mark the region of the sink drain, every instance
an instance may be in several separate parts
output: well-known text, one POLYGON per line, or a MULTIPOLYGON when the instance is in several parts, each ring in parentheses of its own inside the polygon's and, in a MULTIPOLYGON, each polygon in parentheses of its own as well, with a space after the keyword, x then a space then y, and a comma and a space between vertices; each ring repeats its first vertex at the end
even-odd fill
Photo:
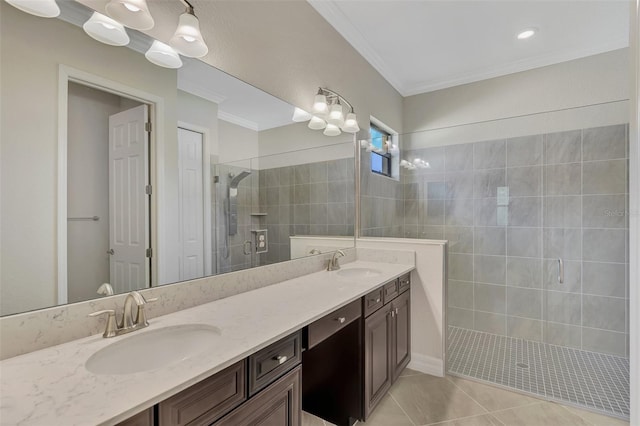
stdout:
POLYGON ((527 369, 529 368, 528 364, 522 363, 517 363, 516 366, 520 368, 527 369))

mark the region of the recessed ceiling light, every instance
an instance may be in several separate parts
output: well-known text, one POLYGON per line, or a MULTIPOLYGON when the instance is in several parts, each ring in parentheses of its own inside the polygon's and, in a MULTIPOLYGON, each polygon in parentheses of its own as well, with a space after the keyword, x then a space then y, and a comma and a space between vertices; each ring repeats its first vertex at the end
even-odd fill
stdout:
POLYGON ((535 28, 528 28, 518 33, 517 38, 517 39, 522 40, 530 38, 536 34, 538 30, 535 28))

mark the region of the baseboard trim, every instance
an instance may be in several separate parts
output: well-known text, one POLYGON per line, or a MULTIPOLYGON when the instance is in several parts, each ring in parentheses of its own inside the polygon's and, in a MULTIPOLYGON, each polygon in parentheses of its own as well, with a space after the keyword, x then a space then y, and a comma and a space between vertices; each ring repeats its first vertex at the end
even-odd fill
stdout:
POLYGON ((407 367, 408 368, 427 374, 440 377, 444 377, 445 374, 444 369, 444 363, 442 359, 437 358, 421 354, 415 353, 411 353, 411 360, 407 367))

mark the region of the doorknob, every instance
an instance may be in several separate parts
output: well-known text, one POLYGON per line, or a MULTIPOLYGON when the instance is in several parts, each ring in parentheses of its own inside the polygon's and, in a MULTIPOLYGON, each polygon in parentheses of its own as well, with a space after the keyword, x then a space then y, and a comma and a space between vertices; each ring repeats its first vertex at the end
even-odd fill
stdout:
POLYGON ((114 255, 115 252, 114 249, 108 249, 106 253, 110 255, 114 255))

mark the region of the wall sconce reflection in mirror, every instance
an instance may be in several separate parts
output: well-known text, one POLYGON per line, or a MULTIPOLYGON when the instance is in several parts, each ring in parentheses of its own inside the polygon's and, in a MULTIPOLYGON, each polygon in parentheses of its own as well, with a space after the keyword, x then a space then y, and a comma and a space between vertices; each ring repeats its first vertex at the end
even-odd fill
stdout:
MULTIPOLYGON (((147 4, 146 0, 112 0, 104 7, 108 16, 95 11, 83 25, 83 29, 89 36, 98 41, 111 46, 127 46, 130 42, 130 38, 124 26, 136 30, 147 30, 152 28, 155 23, 147 4)), ((209 51, 201 33, 198 19, 195 14, 193 6, 186 0, 178 0, 186 6, 185 12, 180 15, 176 30, 168 45, 157 40, 153 40, 151 46, 144 56, 155 65, 168 68, 179 68, 183 65, 179 55, 197 58, 205 56, 209 51)), ((55 0, 4 0, 9 4, 24 12, 37 16, 50 18, 59 16, 61 12, 59 7, 55 0)))
POLYGON ((302 122, 309 121, 308 128, 315 130, 324 130, 323 134, 327 136, 339 136, 342 132, 353 133, 357 133, 360 129, 357 122, 357 118, 352 105, 342 96, 336 92, 326 88, 319 88, 315 97, 311 113, 305 111, 299 108, 295 108, 292 120, 296 122, 302 122), (345 117, 343 109, 343 104, 347 106, 349 111, 345 117))

